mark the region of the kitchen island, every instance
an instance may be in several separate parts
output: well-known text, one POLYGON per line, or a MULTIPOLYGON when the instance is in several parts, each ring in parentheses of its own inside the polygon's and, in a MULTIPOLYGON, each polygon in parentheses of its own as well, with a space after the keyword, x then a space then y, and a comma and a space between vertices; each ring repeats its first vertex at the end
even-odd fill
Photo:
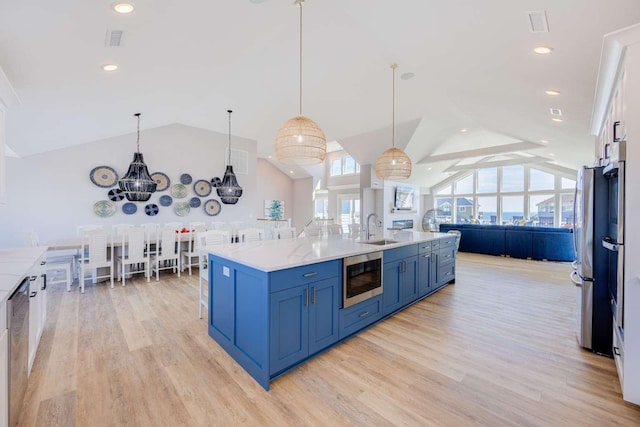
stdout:
POLYGON ((383 245, 334 236, 322 239, 313 238, 261 241, 208 247, 209 269, 209 297, 208 334, 219 344, 257 381, 267 390, 271 381, 312 357, 434 292, 455 280, 455 235, 443 233, 425 233, 403 231, 385 235, 383 245), (382 251, 382 293, 347 307, 343 303, 343 258, 382 251))

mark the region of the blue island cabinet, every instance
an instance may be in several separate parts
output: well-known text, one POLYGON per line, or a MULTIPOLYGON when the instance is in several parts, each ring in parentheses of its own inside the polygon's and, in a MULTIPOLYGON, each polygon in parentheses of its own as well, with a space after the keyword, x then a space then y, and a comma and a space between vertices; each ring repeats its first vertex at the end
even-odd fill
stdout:
POLYGON ((418 298, 418 245, 410 245, 384 251, 383 280, 383 315, 385 316, 403 307, 418 298))
POLYGON ((219 344, 259 383, 268 391, 270 381, 303 361, 337 342, 339 338, 339 313, 341 302, 342 278, 342 260, 335 260, 271 272, 265 272, 209 254, 209 335, 219 344))

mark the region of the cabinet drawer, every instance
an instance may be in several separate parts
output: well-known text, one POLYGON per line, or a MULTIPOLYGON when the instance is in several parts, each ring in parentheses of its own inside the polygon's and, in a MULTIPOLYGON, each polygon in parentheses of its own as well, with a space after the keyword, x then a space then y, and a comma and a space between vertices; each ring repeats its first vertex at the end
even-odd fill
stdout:
POLYGON ((404 246, 398 248, 390 249, 383 251, 383 262, 385 263, 395 261, 401 259, 407 258, 418 254, 418 244, 414 244, 410 245, 404 246))
POLYGON ((378 296, 362 302, 348 308, 340 310, 340 339, 341 339, 373 323, 382 317, 382 297, 378 296))
POLYGON ((418 250, 419 254, 427 253, 431 252, 432 248, 432 242, 424 242, 418 244, 418 250))
POLYGON ((437 281, 438 287, 442 285, 449 282, 455 278, 455 264, 451 263, 444 266, 439 266, 437 273, 437 281))
POLYGON ((440 246, 440 239, 436 240, 434 240, 430 242, 431 244, 431 249, 432 251, 439 250, 440 246))
POLYGON ((451 247, 455 246, 456 237, 454 235, 453 237, 449 237, 445 238, 439 240, 440 244, 440 249, 442 249, 446 247, 451 247))
POLYGON ((448 248, 440 249, 439 254, 438 262, 440 266, 441 266, 454 262, 455 258, 455 249, 454 247, 450 247, 448 248))
POLYGON ((342 272, 342 260, 336 260, 319 263, 282 270, 277 271, 270 273, 270 292, 275 292, 318 281, 337 276, 341 276, 342 272))

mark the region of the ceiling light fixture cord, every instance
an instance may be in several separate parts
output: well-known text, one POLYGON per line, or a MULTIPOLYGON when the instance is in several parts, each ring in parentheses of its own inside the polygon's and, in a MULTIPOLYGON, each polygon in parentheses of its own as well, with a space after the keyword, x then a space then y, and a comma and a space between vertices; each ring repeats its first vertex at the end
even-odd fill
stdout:
POLYGON ((299 84, 300 88, 299 93, 300 91, 299 104, 299 115, 302 116, 302 48, 302 40, 303 24, 303 20, 302 9, 304 0, 298 0, 297 2, 299 6, 300 10, 300 20, 299 43, 299 56, 300 60, 299 71, 299 84))
POLYGON ((140 117, 141 113, 137 113, 133 115, 137 117, 137 152, 140 152, 139 144, 140 136, 140 117))
POLYGON ((227 165, 230 165, 231 151, 231 116, 232 110, 227 110, 227 111, 229 114, 229 139, 228 146, 229 144, 228 151, 228 161, 227 165))
POLYGON ((393 63, 391 66, 392 70, 392 76, 393 81, 392 86, 392 147, 395 147, 395 71, 397 67, 397 64, 393 63))

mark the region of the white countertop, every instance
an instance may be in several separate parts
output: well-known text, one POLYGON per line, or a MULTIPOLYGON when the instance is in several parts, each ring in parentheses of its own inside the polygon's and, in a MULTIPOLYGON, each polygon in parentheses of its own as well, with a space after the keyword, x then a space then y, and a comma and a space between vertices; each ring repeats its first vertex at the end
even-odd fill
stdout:
POLYGON ((382 245, 372 245, 360 240, 356 240, 341 236, 330 236, 323 238, 305 238, 261 241, 210 246, 203 249, 209 253, 265 272, 274 271, 321 262, 333 260, 355 255, 385 250, 412 244, 434 240, 451 236, 451 234, 443 233, 402 231, 386 232, 383 235, 372 237, 371 241, 381 240, 382 238, 397 241, 397 243, 382 245))
POLYGON ((26 248, 4 249, 0 249, 0 304, 4 303, 27 275, 38 259, 47 251, 47 247, 24 247, 26 248))

